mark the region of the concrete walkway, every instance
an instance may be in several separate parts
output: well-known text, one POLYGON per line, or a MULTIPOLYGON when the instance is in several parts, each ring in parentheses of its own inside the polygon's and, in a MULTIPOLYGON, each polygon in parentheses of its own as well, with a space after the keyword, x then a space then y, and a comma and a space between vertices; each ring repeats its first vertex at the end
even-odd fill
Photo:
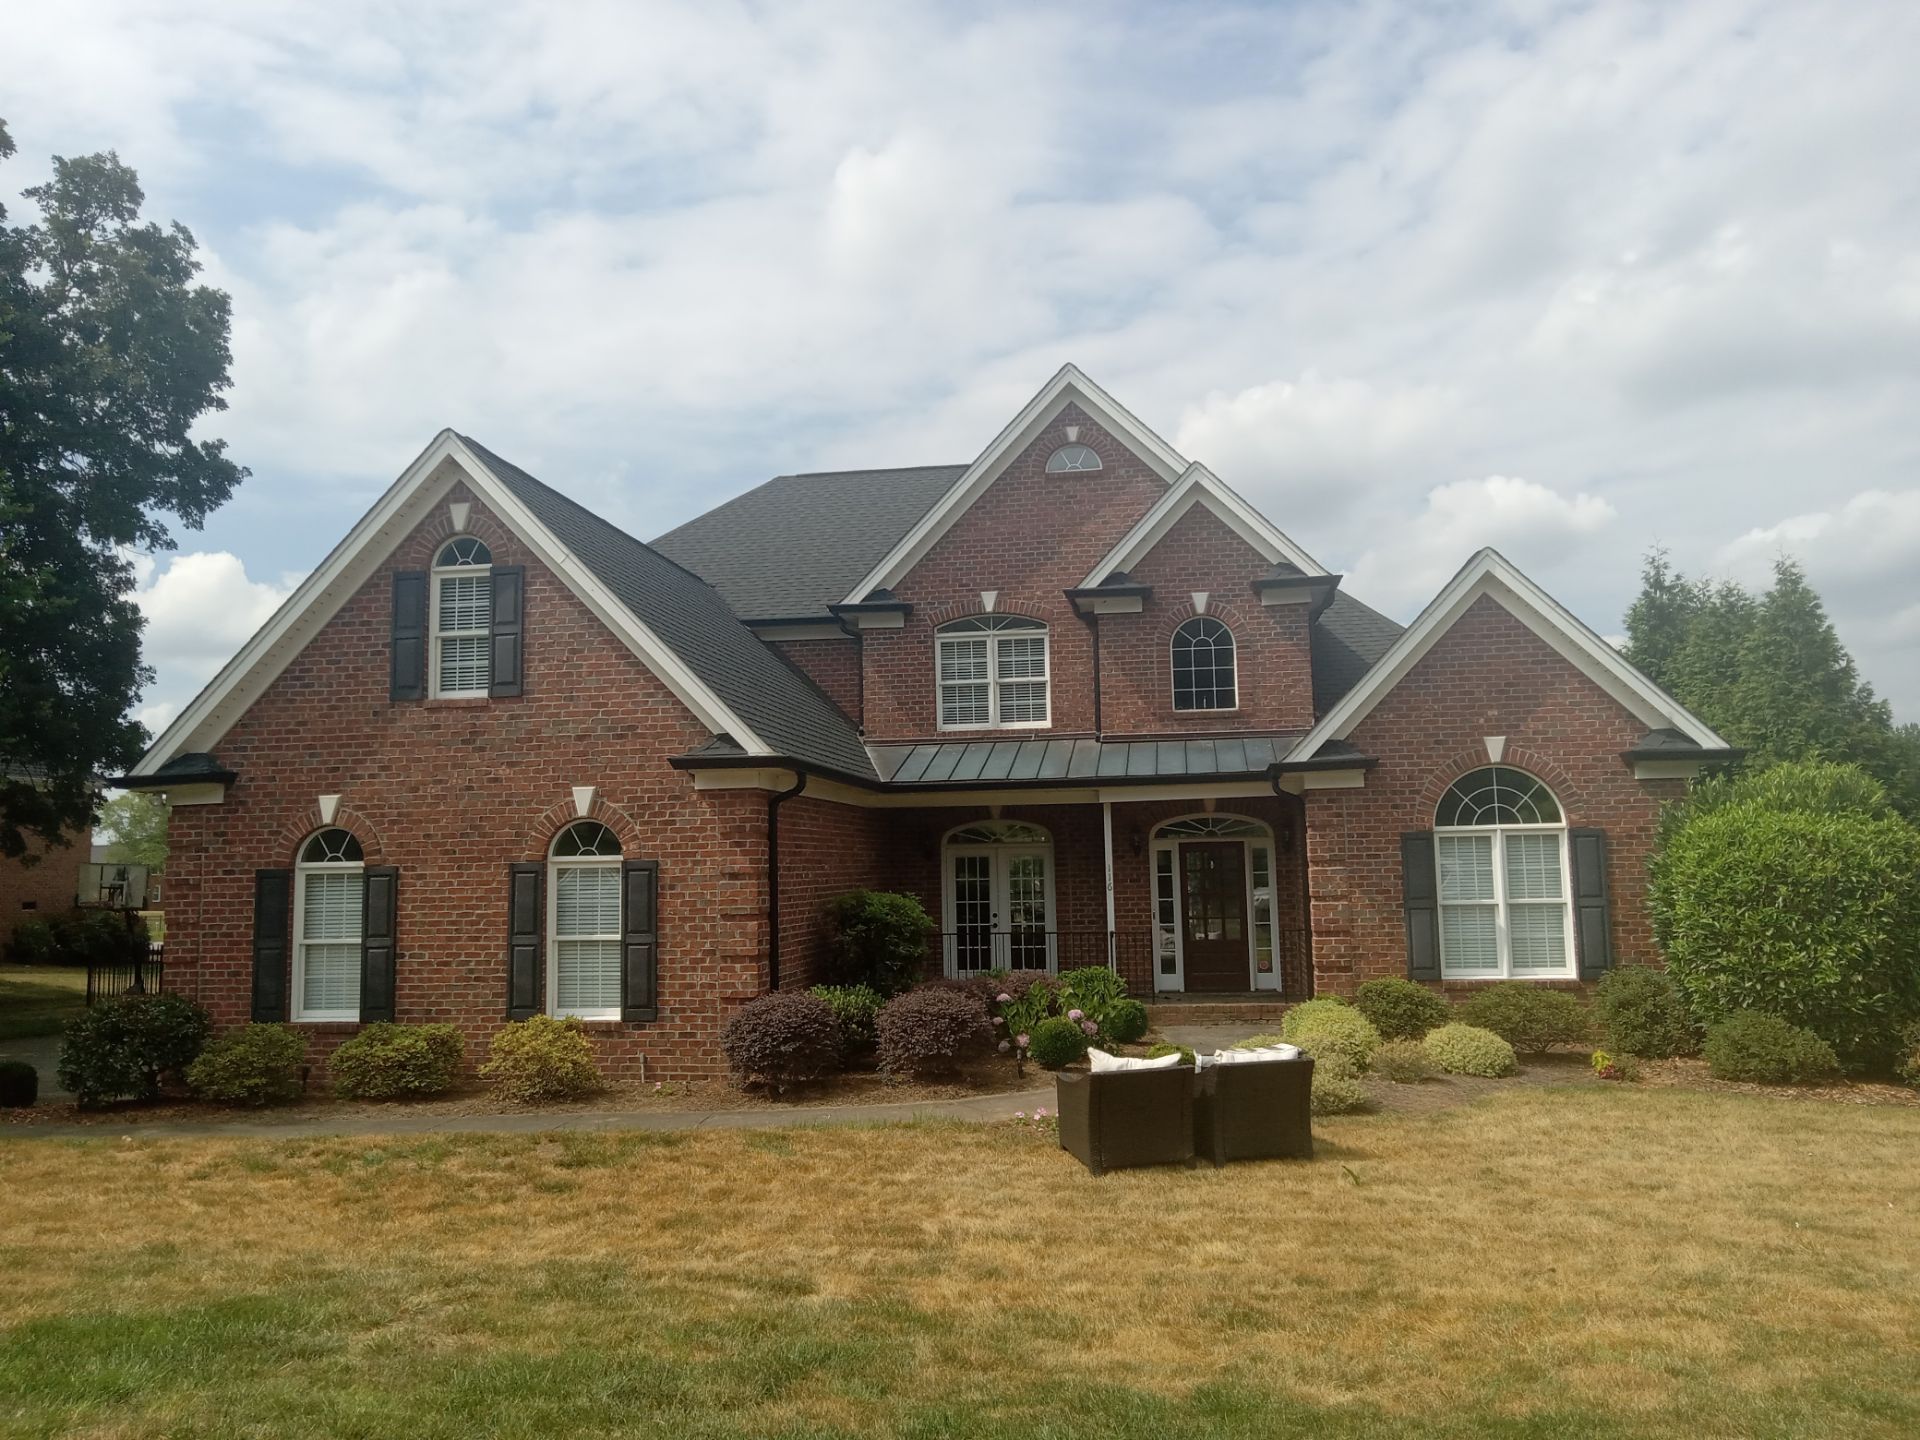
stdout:
POLYGON ((28 1037, 0 1040, 0 1059, 22 1060, 34 1065, 38 1073, 38 1094, 42 1103, 72 1099, 71 1094, 60 1087, 56 1073, 62 1042, 61 1036, 54 1035, 28 1037))
POLYGON ((670 1131, 708 1129, 783 1128, 942 1119, 992 1123, 1054 1103, 1054 1090, 1048 1089, 951 1100, 883 1104, 703 1111, 522 1112, 468 1115, 424 1114, 300 1120, 133 1121, 126 1124, 0 1126, 0 1140, 22 1138, 119 1140, 124 1137, 276 1139, 462 1133, 528 1134, 563 1131, 670 1131))

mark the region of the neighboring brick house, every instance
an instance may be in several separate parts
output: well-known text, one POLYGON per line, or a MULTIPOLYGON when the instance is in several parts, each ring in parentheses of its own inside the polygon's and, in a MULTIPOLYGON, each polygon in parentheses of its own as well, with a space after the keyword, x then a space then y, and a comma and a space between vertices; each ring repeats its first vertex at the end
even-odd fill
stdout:
POLYGON ((70 836, 66 845, 51 845, 36 837, 30 839, 27 852, 23 857, 0 859, 0 950, 11 944, 14 930, 24 919, 54 919, 69 914, 75 907, 81 868, 90 860, 91 830, 82 830, 70 836))
POLYGON ((156 744, 129 779, 170 799, 169 985, 199 996, 223 1023, 284 1018, 311 1027, 319 1051, 366 1019, 451 1020, 478 1042, 512 1017, 579 1014, 612 1074, 672 1078, 717 1070, 719 1027, 746 998, 821 974, 823 901, 857 885, 911 890, 939 920, 935 971, 1112 964, 1138 992, 1211 992, 1288 1000, 1393 973, 1451 986, 1510 975, 1575 984, 1624 959, 1652 959, 1642 873, 1659 805, 1727 746, 1492 550, 1478 553, 1407 630, 1377 614, 1203 466, 1184 459, 1072 366, 1062 369, 970 465, 779 477, 646 546, 469 440, 444 431, 156 744))

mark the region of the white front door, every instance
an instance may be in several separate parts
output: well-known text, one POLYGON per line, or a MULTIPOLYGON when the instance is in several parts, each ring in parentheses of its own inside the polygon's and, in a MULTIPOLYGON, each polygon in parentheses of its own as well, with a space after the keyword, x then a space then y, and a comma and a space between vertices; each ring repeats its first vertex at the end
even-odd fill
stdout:
POLYGON ((948 846, 944 890, 944 962, 948 975, 963 976, 999 969, 1053 970, 1055 964, 1050 849, 1044 846, 948 846))

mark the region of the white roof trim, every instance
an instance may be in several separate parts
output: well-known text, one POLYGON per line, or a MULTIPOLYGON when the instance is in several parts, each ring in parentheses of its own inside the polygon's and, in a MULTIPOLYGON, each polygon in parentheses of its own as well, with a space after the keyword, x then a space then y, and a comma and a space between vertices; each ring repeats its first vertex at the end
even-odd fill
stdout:
POLYGON ((772 753, 735 712, 543 526, 450 430, 442 430, 344 538, 159 737, 131 773, 148 776, 179 754, 211 749, 441 499, 461 477, 493 511, 711 731, 729 733, 750 755, 772 753), (464 473, 430 481, 449 459, 464 473))
POLYGON ((1347 738, 1357 726, 1479 598, 1489 595, 1649 728, 1674 727, 1705 749, 1727 748, 1725 740, 1631 664, 1600 637, 1496 551, 1490 548, 1478 552, 1357 684, 1296 746, 1289 759, 1311 758, 1330 740, 1347 738))
POLYGON ((989 487, 1012 458, 1025 448, 1068 403, 1076 403, 1091 413, 1170 485, 1190 467, 1182 456, 1071 363, 1066 365, 1033 397, 927 513, 849 593, 841 603, 858 603, 875 589, 894 587, 989 487))
POLYGON ((1195 504, 1203 505, 1272 564, 1284 561, 1315 577, 1330 573, 1201 463, 1194 462, 1081 583, 1081 588, 1094 588, 1116 570, 1132 570, 1195 504))

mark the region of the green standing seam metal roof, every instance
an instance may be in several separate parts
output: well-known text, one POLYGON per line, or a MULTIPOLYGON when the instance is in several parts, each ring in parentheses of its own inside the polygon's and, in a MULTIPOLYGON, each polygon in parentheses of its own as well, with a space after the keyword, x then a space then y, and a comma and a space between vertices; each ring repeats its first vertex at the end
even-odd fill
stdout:
POLYGON ((656 538, 653 548, 713 584, 743 619, 831 618, 827 606, 840 601, 936 503, 969 467, 963 464, 785 475, 777 477, 656 538))
POLYGON ((875 764, 888 787, 979 785, 989 787, 1013 784, 1140 783, 1173 779, 1214 779, 1263 777, 1301 737, 1299 732, 1183 740, 1115 740, 1035 738, 997 741, 961 740, 871 747, 875 764))
POLYGON ((751 633, 717 590, 706 581, 463 435, 461 439, 509 491, 641 621, 647 626, 778 755, 860 779, 874 779, 873 767, 852 722, 808 681, 751 633))

